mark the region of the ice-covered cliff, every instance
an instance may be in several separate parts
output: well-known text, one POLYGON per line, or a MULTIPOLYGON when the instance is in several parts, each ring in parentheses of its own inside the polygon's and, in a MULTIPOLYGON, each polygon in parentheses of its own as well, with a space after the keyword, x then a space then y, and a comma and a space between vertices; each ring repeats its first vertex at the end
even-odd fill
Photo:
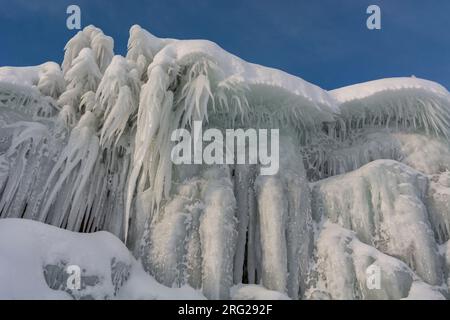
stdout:
MULTIPOLYGON (((365 299, 378 298, 447 298, 450 266, 447 247, 450 231, 450 93, 437 83, 415 78, 384 79, 328 91, 286 73, 246 62, 209 41, 159 39, 136 25, 131 28, 126 57, 113 54, 113 40, 97 28, 90 26, 79 32, 66 44, 63 64, 49 62, 33 67, 0 67, 0 217, 32 219, 76 232, 108 231, 120 238, 151 276, 166 287, 195 287, 209 299, 275 296, 297 298, 365 299), (259 175, 259 164, 212 165, 174 165, 169 157, 174 143, 170 138, 175 129, 191 127, 194 121, 201 121, 204 129, 255 128, 280 130, 280 164, 278 174, 271 176, 259 175), (367 279, 371 265, 380 269, 380 288, 368 288, 367 279)), ((112 295, 110 288, 95 292, 112 295)), ((74 235, 61 233, 61 239, 74 235)))

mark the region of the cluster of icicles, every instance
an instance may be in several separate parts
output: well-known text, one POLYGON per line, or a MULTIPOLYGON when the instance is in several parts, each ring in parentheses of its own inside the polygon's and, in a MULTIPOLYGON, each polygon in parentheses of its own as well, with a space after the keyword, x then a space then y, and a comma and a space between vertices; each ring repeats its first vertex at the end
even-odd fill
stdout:
MULTIPOLYGON (((343 146, 348 147, 366 128, 411 131, 447 138, 450 125, 449 102, 415 92, 408 100, 389 95, 367 102, 366 106, 343 105, 339 114, 282 90, 266 85, 247 85, 235 77, 227 77, 213 56, 198 54, 177 59, 167 54, 156 59, 159 52, 175 40, 156 38, 138 26, 131 27, 126 58, 113 53, 113 40, 94 27, 90 26, 79 32, 67 43, 61 70, 47 66, 33 90, 16 84, 0 83, 0 216, 33 219, 78 232, 109 231, 121 238, 141 261, 148 272, 166 286, 188 285, 201 289, 208 298, 229 298, 229 289, 235 284, 256 283, 296 298, 304 297, 310 283, 314 259, 315 225, 310 182, 354 170, 378 158, 399 160, 399 146, 393 145, 339 153, 343 146), (171 132, 178 128, 187 128, 196 120, 203 121, 205 127, 232 128, 280 128, 280 172, 274 176, 260 176, 258 165, 174 166, 170 160, 171 132)), ((449 239, 445 233, 441 243, 449 239)))

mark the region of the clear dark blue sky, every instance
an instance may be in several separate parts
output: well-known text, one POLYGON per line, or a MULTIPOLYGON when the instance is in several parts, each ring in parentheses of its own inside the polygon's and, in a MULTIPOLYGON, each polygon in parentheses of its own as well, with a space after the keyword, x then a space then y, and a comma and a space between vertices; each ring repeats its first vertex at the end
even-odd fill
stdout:
POLYGON ((66 29, 66 9, 69 4, 78 4, 82 11, 82 26, 93 24, 115 39, 115 53, 125 54, 129 28, 132 24, 138 24, 158 36, 184 39, 201 38, 212 40, 227 50, 249 61, 281 69, 327 89, 384 77, 413 75, 436 81, 450 88, 450 0, 277 0, 134 0, 119 1, 107 0, 72 1, 59 0, 0 0, 0 66, 8 65, 17 66, 38 64, 50 60, 62 62, 64 44, 75 32, 66 29), (382 12, 382 31, 371 31, 366 28, 366 7, 371 4, 380 5, 382 12))

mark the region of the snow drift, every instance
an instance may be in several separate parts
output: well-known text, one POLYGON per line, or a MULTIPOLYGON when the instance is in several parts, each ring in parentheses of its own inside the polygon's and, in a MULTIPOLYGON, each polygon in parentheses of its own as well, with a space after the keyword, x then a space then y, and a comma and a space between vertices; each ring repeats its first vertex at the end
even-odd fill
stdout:
POLYGON ((103 231, 90 234, 82 234, 71 232, 37 222, 15 219, 2 219, 0 223, 0 284, 0 299, 200 299, 204 298, 199 292, 187 287, 181 288, 167 288, 160 284, 150 276, 144 272, 140 263, 136 261, 121 241, 109 233, 103 231), (79 290, 71 288, 67 284, 71 273, 67 271, 67 266, 78 266, 82 270, 81 277, 81 286, 79 290), (14 246, 9 245, 14 242, 14 246))
MULTIPOLYGON (((114 41, 92 25, 79 32, 66 44, 63 65, 50 62, 34 67, 0 67, 0 217, 32 219, 75 232, 108 231, 123 241, 138 261, 133 260, 115 238, 93 274, 110 279, 111 259, 146 272, 148 287, 120 289, 108 281, 83 294, 94 298, 135 297, 135 292, 145 292, 141 297, 150 297, 152 290, 165 286, 198 289, 205 297, 214 299, 271 297, 355 299, 448 298, 449 269, 447 244, 449 239, 450 93, 439 84, 416 78, 384 79, 328 91, 286 73, 246 62, 209 41, 160 39, 136 25, 131 28, 126 57, 113 54, 114 41), (173 165, 170 159, 172 130, 190 127, 194 121, 201 121, 206 129, 251 128, 280 129, 280 170, 274 176, 259 176, 259 165, 173 165), (381 269, 381 289, 367 288, 365 269, 375 264, 381 269)), ((56 278, 46 284, 36 277, 36 296, 65 297, 47 289, 61 286, 56 278)), ((51 229, 62 244, 71 239, 89 247, 89 237, 51 229)), ((42 226, 29 224, 0 236, 13 238, 26 227, 34 235, 42 226)), ((53 274, 59 275, 62 259, 50 263, 53 274)), ((198 297, 198 291, 187 289, 183 293, 198 297)), ((83 261, 91 268, 95 266, 86 255, 83 261)), ((16 287, 8 281, 13 298, 16 287)), ((48 259, 62 257, 60 250, 48 259)), ((107 237, 95 232, 92 239, 107 237)), ((26 256, 27 245, 17 256, 26 256)), ((1 249, 15 251, 15 245, 1 249)))

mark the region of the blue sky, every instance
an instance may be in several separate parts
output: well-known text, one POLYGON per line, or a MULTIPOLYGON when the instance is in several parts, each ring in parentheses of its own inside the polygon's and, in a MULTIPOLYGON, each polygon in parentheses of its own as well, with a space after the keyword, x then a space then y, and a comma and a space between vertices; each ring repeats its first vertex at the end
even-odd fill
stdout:
POLYGON ((69 4, 80 5, 82 13, 82 26, 93 24, 115 39, 115 52, 121 55, 125 53, 129 27, 137 23, 157 36, 185 39, 200 38, 214 41, 227 50, 249 61, 281 69, 327 89, 331 89, 359 82, 393 76, 416 76, 436 81, 450 88, 450 0, 302 0, 291 1, 243 0, 129 0, 125 1, 103 0, 76 1, 54 0, 0 0, 0 66, 8 65, 17 66, 38 64, 50 60, 62 62, 64 43, 77 32, 66 28, 66 9, 69 4), (382 12, 382 30, 371 31, 366 28, 366 8, 371 4, 380 5, 382 12))

